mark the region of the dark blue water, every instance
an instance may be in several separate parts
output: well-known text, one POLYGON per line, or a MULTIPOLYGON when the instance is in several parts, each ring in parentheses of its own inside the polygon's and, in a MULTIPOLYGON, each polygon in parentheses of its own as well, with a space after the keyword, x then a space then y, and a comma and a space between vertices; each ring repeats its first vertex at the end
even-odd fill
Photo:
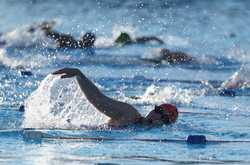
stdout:
POLYGON ((249 143, 224 143, 201 145, 189 145, 182 143, 149 142, 141 141, 111 141, 59 140, 47 139, 43 137, 100 137, 120 139, 146 138, 163 139, 186 139, 189 134, 204 134, 208 139, 231 140, 250 140, 249 127, 250 110, 249 105, 250 85, 249 62, 249 45, 250 41, 249 30, 250 2, 229 0, 221 1, 191 1, 187 0, 169 1, 157 1, 153 0, 143 1, 79 1, 53 0, 49 1, 27 0, 22 1, 12 0, 0 1, 0 71, 0 164, 96 164, 100 163, 121 164, 216 164, 220 163, 229 164, 249 164, 249 143), (105 117, 98 114, 84 98, 73 80, 64 81, 51 79, 49 73, 63 67, 77 67, 88 77, 95 82, 104 93, 109 96, 131 104, 137 108, 142 114, 146 114, 156 105, 167 102, 176 104, 180 111, 197 113, 180 113, 178 120, 174 125, 150 129, 136 128, 116 130, 88 130, 81 128, 80 124, 97 125, 105 121, 105 117), (56 49, 54 43, 39 33, 31 35, 26 32, 29 26, 45 21, 56 20, 55 30, 71 34, 76 38, 88 31, 95 32, 97 39, 94 49, 56 49), (144 60, 155 57, 159 48, 166 48, 176 51, 184 51, 197 59, 198 63, 171 65, 163 61, 158 65, 144 60), (123 31, 128 32, 132 37, 156 35, 166 43, 162 45, 155 44, 118 46, 114 44, 114 39, 123 31), (223 92, 225 82, 231 78, 232 81, 239 82, 232 89, 223 92), (18 112, 19 107, 24 104, 30 108, 25 112, 18 112), (31 71, 32 75, 23 75, 23 70, 31 71), (74 124, 69 126, 66 121, 70 117, 74 124), (29 132, 23 128, 35 128, 29 132), (59 102, 64 102, 63 106, 59 106, 59 102), (33 131, 36 136, 28 134, 33 131), (46 89, 44 84, 51 85, 46 89), (136 95, 140 99, 133 99, 136 95), (63 96, 59 98, 60 91, 63 96))

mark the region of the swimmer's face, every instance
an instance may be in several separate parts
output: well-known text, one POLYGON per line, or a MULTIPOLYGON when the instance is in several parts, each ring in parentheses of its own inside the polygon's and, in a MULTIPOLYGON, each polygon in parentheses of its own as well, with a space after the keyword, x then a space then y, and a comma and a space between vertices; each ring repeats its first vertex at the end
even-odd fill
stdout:
POLYGON ((150 112, 146 117, 146 119, 152 123, 152 124, 157 125, 168 124, 172 122, 170 114, 166 111, 162 109, 160 108, 162 107, 157 107, 156 105, 155 109, 150 112))
POLYGON ((171 50, 164 48, 160 50, 160 54, 163 55, 167 55, 171 52, 169 51, 171 50))
POLYGON ((157 113, 153 110, 146 116, 146 118, 151 124, 156 125, 160 125, 164 124, 162 120, 161 119, 161 115, 157 113))
POLYGON ((169 104, 163 104, 160 106, 155 106, 154 110, 151 111, 146 117, 147 120, 151 123, 155 125, 163 124, 167 124, 174 123, 176 120, 178 116, 178 112, 176 107, 169 104))

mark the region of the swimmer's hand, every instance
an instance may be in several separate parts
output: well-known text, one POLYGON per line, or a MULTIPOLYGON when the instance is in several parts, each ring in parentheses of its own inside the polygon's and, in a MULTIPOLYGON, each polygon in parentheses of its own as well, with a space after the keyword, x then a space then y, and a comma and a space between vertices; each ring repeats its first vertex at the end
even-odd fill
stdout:
POLYGON ((71 78, 72 77, 81 75, 81 71, 79 69, 75 68, 65 68, 61 69, 52 73, 54 75, 62 74, 61 78, 71 78))

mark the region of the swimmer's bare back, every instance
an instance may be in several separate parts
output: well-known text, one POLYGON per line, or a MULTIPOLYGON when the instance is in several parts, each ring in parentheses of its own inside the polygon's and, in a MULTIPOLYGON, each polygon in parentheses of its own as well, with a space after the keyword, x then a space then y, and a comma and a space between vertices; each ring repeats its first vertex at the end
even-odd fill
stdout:
POLYGON ((75 38, 68 34, 65 34, 54 31, 50 30, 46 30, 48 31, 45 31, 46 36, 52 38, 50 39, 54 39, 58 44, 58 47, 63 48, 76 48, 80 47, 78 45, 78 41, 74 39, 75 38))
POLYGON ((94 83, 89 80, 79 69, 73 68, 65 68, 57 71, 53 73, 54 75, 61 74, 61 78, 67 78, 76 77, 78 83, 82 91, 85 95, 89 102, 96 107, 97 110, 109 117, 110 117, 109 125, 120 127, 118 126, 123 126, 135 123, 137 120, 141 118, 141 116, 139 112, 131 105, 126 103, 115 100, 104 95, 94 84, 94 83))

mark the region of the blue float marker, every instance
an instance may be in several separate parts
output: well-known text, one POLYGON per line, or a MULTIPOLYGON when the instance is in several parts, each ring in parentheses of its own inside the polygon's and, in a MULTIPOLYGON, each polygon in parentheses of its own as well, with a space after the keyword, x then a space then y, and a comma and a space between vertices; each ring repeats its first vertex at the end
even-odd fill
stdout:
POLYGON ((222 96, 229 96, 234 97, 236 95, 235 91, 228 89, 223 89, 219 91, 219 95, 222 96))
POLYGON ((206 144, 207 141, 205 136, 203 135, 189 135, 187 138, 187 143, 190 144, 206 144))
POLYGON ((23 105, 21 105, 18 110, 20 112, 24 112, 25 110, 25 106, 23 105))
POLYGON ((34 74, 30 71, 28 71, 22 70, 24 71, 20 71, 20 74, 23 76, 32 76, 34 74))

